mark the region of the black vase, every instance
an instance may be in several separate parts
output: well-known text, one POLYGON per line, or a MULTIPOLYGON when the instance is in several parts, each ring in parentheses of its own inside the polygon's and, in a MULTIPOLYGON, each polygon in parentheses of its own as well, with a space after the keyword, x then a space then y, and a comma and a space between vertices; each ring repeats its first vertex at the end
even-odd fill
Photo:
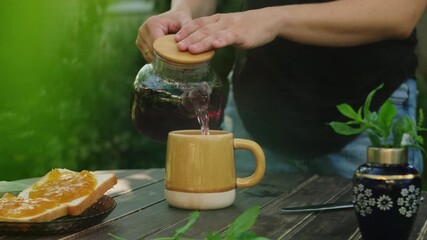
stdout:
POLYGON ((407 163, 407 152, 406 148, 376 148, 370 147, 368 150, 368 162, 360 166, 356 171, 353 178, 353 200, 361 234, 365 240, 395 240, 408 239, 416 216, 419 205, 422 200, 421 193, 421 179, 420 175, 416 169, 407 163))

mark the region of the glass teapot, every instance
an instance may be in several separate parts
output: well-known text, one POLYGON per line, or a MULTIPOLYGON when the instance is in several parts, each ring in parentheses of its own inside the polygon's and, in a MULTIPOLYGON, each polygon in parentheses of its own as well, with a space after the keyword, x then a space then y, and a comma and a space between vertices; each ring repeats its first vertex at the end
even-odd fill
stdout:
POLYGON ((140 133, 160 142, 166 142, 169 131, 184 129, 199 129, 206 134, 207 128, 214 129, 219 129, 223 119, 226 96, 225 90, 220 80, 210 67, 210 61, 214 54, 214 50, 198 54, 194 54, 179 51, 173 35, 166 35, 156 40, 153 45, 154 51, 153 62, 143 66, 138 73, 134 82, 133 96, 131 110, 131 115, 133 123, 140 133))

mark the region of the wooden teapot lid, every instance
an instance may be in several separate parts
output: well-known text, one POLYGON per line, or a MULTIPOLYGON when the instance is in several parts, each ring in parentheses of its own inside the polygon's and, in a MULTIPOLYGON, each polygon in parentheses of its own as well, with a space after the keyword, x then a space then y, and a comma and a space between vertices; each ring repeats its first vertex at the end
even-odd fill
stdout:
POLYGON ((212 58, 215 52, 212 50, 198 54, 193 54, 188 51, 184 52, 178 50, 177 43, 175 40, 174 35, 166 35, 156 39, 153 45, 154 50, 158 56, 169 61, 177 63, 186 64, 196 64, 208 61, 212 58))

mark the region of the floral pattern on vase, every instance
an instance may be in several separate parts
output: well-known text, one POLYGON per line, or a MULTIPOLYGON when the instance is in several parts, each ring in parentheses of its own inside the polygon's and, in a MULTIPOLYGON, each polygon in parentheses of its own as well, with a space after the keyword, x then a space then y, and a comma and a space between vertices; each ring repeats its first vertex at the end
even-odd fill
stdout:
POLYGON ((416 188, 414 185, 410 185, 409 188, 402 189, 401 193, 401 197, 397 199, 397 204, 399 207, 399 213, 409 218, 416 214, 419 204, 423 201, 423 197, 421 196, 421 192, 420 188, 416 188))
POLYGON ((419 205, 422 201, 421 192, 421 178, 417 170, 408 164, 394 165, 386 165, 366 163, 359 167, 354 176, 353 181, 353 199, 354 207, 358 220, 360 230, 364 239, 387 240, 391 239, 404 240, 409 237, 416 215, 419 205))
POLYGON ((355 210, 363 217, 373 213, 373 208, 377 208, 382 211, 387 211, 394 210, 395 205, 397 205, 397 211, 402 215, 409 218, 415 215, 418 209, 419 204, 421 203, 423 199, 421 195, 421 189, 416 187, 415 185, 411 185, 407 188, 403 188, 400 193, 400 196, 395 203, 390 196, 383 194, 377 198, 373 197, 372 190, 366 187, 362 184, 359 184, 353 188, 353 202, 355 205, 355 210))

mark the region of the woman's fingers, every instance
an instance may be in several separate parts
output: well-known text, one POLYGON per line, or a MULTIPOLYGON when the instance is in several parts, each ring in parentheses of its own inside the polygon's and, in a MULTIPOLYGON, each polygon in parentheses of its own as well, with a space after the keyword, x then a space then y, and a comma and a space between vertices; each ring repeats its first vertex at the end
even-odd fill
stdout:
POLYGON ((136 44, 145 60, 150 63, 153 59, 152 51, 153 51, 151 46, 152 46, 150 38, 150 36, 144 28, 142 25, 140 29, 139 29, 136 41, 136 44))
POLYGON ((221 14, 216 14, 212 16, 199 18, 194 20, 183 26, 181 30, 177 32, 175 39, 178 41, 178 46, 179 50, 184 51, 189 51, 193 53, 198 53, 212 49, 215 46, 211 43, 216 39, 217 35, 216 32, 220 31, 226 27, 219 21, 221 14))
POLYGON ((252 48, 260 46, 272 41, 277 35, 275 28, 271 27, 274 22, 266 20, 269 12, 262 10, 257 11, 249 11, 237 13, 219 14, 207 17, 196 19, 188 23, 177 33, 175 38, 178 42, 178 48, 182 51, 189 51, 193 53, 199 53, 216 48, 220 48, 231 45, 242 48, 252 48))
POLYGON ((147 19, 139 28, 136 40, 136 45, 139 49, 144 58, 148 62, 152 62, 154 54, 153 48, 153 44, 156 39, 167 34, 176 33, 181 27, 185 23, 191 20, 191 17, 185 14, 178 12, 173 12, 169 11, 159 15, 153 16, 147 19))

